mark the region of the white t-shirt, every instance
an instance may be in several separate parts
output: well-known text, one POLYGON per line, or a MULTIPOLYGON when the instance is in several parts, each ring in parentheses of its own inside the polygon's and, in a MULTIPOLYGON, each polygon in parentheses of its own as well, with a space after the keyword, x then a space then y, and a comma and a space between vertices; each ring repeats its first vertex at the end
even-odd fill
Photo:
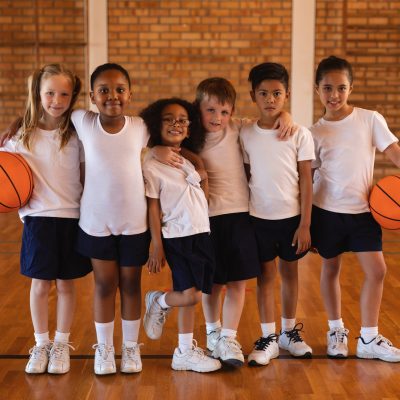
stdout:
POLYGON ((226 129, 216 132, 206 133, 206 141, 200 155, 204 161, 206 170, 208 175, 209 191, 209 216, 214 216, 232 213, 243 212, 248 212, 249 192, 247 180, 243 165, 243 159, 239 139, 239 127, 241 120, 236 123, 231 120, 226 129))
POLYGON ((85 150, 85 183, 81 203, 80 227, 88 234, 94 236, 123 235, 130 235, 142 233, 147 230, 147 207, 140 158, 142 148, 146 146, 149 136, 142 118, 125 116, 125 124, 121 131, 115 134, 107 133, 100 124, 99 114, 90 111, 78 110, 72 113, 72 120, 85 150))
POLYGON ((398 140, 390 131, 383 116, 377 112, 355 107, 350 115, 339 121, 327 121, 322 118, 310 128, 314 138, 316 158, 312 165, 316 170, 314 175, 313 198, 313 204, 323 209, 334 212, 355 214, 369 211, 368 198, 373 182, 375 150, 383 151, 390 145, 398 140))
POLYGON ((175 168, 161 163, 153 158, 148 157, 143 166, 143 171, 146 189, 146 195, 151 198, 156 198, 160 199, 162 215, 162 233, 164 238, 172 238, 189 236, 210 231, 207 202, 203 191, 200 186, 200 177, 191 163, 185 158, 181 168, 175 168))
POLYGON ((58 129, 50 131, 43 130, 38 128, 33 133, 33 139, 30 151, 18 139, 20 130, 14 138, 6 142, 2 150, 21 154, 29 165, 32 171, 34 185, 32 195, 28 203, 18 211, 21 219, 27 216, 56 217, 63 218, 79 218, 79 204, 82 191, 82 186, 80 180, 80 163, 84 161, 83 149, 75 133, 60 151, 60 142, 58 129))
POLYGON ((256 122, 250 126, 242 128, 240 135, 242 144, 245 163, 250 164, 251 178, 249 183, 250 191, 250 215, 260 218, 272 220, 289 218, 300 214, 300 198, 298 161, 314 160, 314 149, 311 131, 301 126, 298 131, 286 141, 278 140, 278 130, 261 129, 256 122))

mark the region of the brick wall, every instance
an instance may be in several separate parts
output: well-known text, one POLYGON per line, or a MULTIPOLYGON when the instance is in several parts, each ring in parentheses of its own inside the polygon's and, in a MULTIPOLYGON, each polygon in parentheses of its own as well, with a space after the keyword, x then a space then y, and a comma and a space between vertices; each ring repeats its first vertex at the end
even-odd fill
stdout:
MULTIPOLYGON (((25 1, 21 0, 0 1, 0 130, 4 129, 14 118, 23 112, 26 96, 26 80, 30 73, 36 68, 50 62, 64 62, 81 77, 85 77, 86 70, 85 11, 85 0, 64 1, 46 0, 25 1)), ((83 97, 80 103, 84 106, 83 97)))
MULTIPOLYGON (((134 95, 130 113, 136 113, 150 102, 161 97, 176 95, 190 100, 199 81, 207 77, 221 75, 231 80, 238 92, 237 114, 251 116, 257 114, 248 96, 247 76, 250 68, 259 62, 272 61, 284 63, 290 71, 291 55, 291 0, 273 1, 171 1, 108 0, 109 40, 109 59, 126 67, 132 76, 134 95)), ((399 88, 400 78, 400 30, 400 1, 352 0, 317 0, 315 62, 331 54, 347 57, 354 66, 355 80, 351 100, 359 106, 378 110, 386 117, 390 127, 396 134, 400 134, 399 88)), ((26 93, 26 78, 32 70, 46 62, 58 61, 66 63, 86 80, 86 0, 63 1, 47 0, 1 0, 0 5, 0 131, 23 109, 26 93)), ((384 158, 378 154, 377 176, 394 172, 384 158)), ((315 118, 321 115, 321 108, 317 98, 315 104, 315 118)), ((87 94, 82 94, 80 105, 87 105, 87 94)))
MULTIPOLYGON (((353 90, 350 99, 353 104, 364 108, 377 110, 384 115, 392 132, 400 137, 400 113, 399 109, 400 97, 400 12, 400 1, 347 0, 343 1, 327 0, 323 1, 319 0, 317 4, 316 37, 316 64, 323 58, 332 54, 348 59, 353 66, 354 78, 353 90)), ((398 173, 398 169, 393 168, 391 163, 381 154, 377 153, 375 172, 375 178, 390 174, 398 173)), ((323 112, 317 96, 315 102, 315 119, 323 112)))
POLYGON ((238 90, 237 115, 252 115, 256 113, 248 93, 247 78, 250 68, 255 64, 266 61, 280 62, 290 67, 291 55, 291 1, 129 1, 109 0, 109 59, 124 65, 131 73, 134 83, 134 93, 133 108, 136 112, 152 101, 162 97, 180 96, 189 100, 193 99, 196 86, 202 79, 212 76, 223 76, 230 80, 238 90))

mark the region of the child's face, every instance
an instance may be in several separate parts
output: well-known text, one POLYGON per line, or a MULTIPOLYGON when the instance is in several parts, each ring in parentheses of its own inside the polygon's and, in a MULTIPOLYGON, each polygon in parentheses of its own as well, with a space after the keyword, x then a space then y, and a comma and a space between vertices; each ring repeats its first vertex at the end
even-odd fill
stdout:
POLYGON ((162 123, 161 128, 161 136, 162 144, 168 146, 179 147, 185 138, 189 137, 189 129, 188 127, 190 123, 187 111, 181 106, 177 104, 168 104, 163 110, 161 114, 161 119, 162 123))
POLYGON ((200 103, 200 109, 202 122, 204 129, 208 132, 217 132, 225 128, 228 124, 232 114, 233 110, 233 105, 227 103, 221 104, 215 96, 211 96, 209 97, 205 97, 200 103))
POLYGON ((276 80, 263 80, 258 86, 255 90, 250 92, 253 102, 255 102, 259 110, 260 114, 260 119, 269 122, 274 122, 279 116, 288 98, 289 94, 284 85, 280 81, 276 80))
POLYGON ((118 117, 124 114, 125 107, 129 102, 131 98, 131 94, 129 86, 129 83, 123 73, 117 70, 106 70, 100 74, 94 82, 93 86, 93 90, 90 94, 91 102, 96 105, 99 111, 104 116, 111 117, 118 117))
POLYGON ((352 90, 352 86, 349 80, 347 71, 343 70, 334 70, 326 73, 323 78, 319 83, 316 89, 321 101, 325 108, 327 113, 332 114, 336 113, 344 107, 346 107, 348 98, 352 90))
POLYGON ((54 75, 47 78, 42 78, 40 85, 40 100, 45 113, 43 117, 47 118, 58 119, 69 109, 72 98, 73 87, 69 77, 59 74, 61 75, 54 75))

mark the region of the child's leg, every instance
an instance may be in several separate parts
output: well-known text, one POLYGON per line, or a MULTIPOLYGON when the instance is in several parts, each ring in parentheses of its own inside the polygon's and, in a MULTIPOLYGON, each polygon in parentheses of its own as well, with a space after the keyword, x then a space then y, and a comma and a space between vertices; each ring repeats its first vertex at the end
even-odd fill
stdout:
POLYGON ((360 252, 356 253, 364 273, 364 279, 361 291, 360 301, 361 313, 361 321, 362 327, 377 327, 378 323, 379 313, 382 297, 384 280, 386 272, 386 266, 382 252, 360 252))
POLYGON ((302 324, 296 325, 296 312, 298 296, 298 261, 287 261, 280 259, 279 266, 279 270, 281 277, 282 326, 281 327, 281 333, 279 337, 279 347, 289 351, 291 355, 295 357, 308 358, 312 356, 312 350, 303 340, 300 335, 302 324))
POLYGON ((107 260, 91 259, 93 268, 95 282, 94 295, 94 315, 97 339, 97 343, 94 347, 96 348, 94 369, 95 373, 101 375, 115 373, 116 371, 113 341, 114 322, 115 312, 115 301, 116 293, 119 283, 119 264, 114 260, 107 260))
POLYGON ((58 279, 56 282, 57 292, 57 328, 54 339, 54 342, 50 352, 48 368, 48 372, 54 374, 63 374, 69 371, 70 367, 70 358, 69 351, 71 346, 67 343, 69 342, 70 330, 72 324, 75 306, 76 293, 74 280, 62 280, 58 279))
POLYGON ((69 334, 73 319, 76 301, 76 295, 75 284, 74 280, 59 280, 59 278, 56 282, 57 292, 57 332, 67 334, 69 334))
POLYGON ((31 316, 33 324, 36 345, 30 350, 30 358, 26 366, 25 371, 28 373, 42 373, 47 370, 48 362, 48 356, 51 346, 48 329, 48 297, 52 282, 48 280, 32 279, 30 294, 30 304, 31 316))
POLYGON ((121 306, 122 328, 123 339, 121 361, 121 372, 128 373, 134 373, 142 371, 142 364, 140 354, 140 348, 138 342, 140 324, 141 308, 141 277, 142 267, 130 266, 132 267, 121 267, 119 285, 121 300, 121 306))
POLYGON ((341 290, 340 285, 341 255, 328 259, 323 258, 320 281, 320 288, 326 311, 328 316, 328 320, 339 320, 341 317, 341 290))
POLYGON ((48 298, 51 287, 52 281, 46 280, 36 279, 32 279, 31 285, 30 296, 30 304, 31 316, 35 334, 41 334, 48 333, 48 298))
POLYGON ((174 300, 183 302, 189 305, 179 307, 178 323, 179 339, 179 347, 175 349, 172 361, 172 368, 176 370, 190 370, 200 372, 210 372, 221 368, 221 365, 219 361, 205 355, 203 351, 195 345, 193 343, 193 336, 195 316, 195 304, 201 300, 201 292, 194 288, 190 288, 182 292, 168 292, 174 300), (183 295, 175 298, 174 293, 180 293, 183 295), (194 304, 188 304, 194 302, 194 304))
POLYGON ((206 324, 207 342, 207 347, 210 351, 214 350, 220 336, 221 326, 221 322, 220 317, 222 301, 221 300, 221 292, 224 285, 214 284, 212 290, 211 294, 202 293, 202 306, 206 324))
POLYGON ((259 313, 261 324, 270 323, 275 323, 275 306, 274 287, 277 270, 275 260, 270 261, 261 263, 261 273, 257 280, 257 298, 259 313))
POLYGON ((121 267, 119 273, 119 285, 121 300, 121 315, 122 319, 127 320, 139 320, 141 316, 141 279, 142 267, 121 267))
POLYGON ((94 296, 94 318, 96 322, 107 323, 114 320, 115 312, 115 301, 116 293, 119 283, 119 266, 115 260, 106 260, 92 259, 92 263, 95 281, 94 296))
MULTIPOLYGON (((279 264, 279 270, 281 278, 281 289, 282 317, 286 319, 295 319, 298 297, 298 260, 290 262, 280 259, 279 264)), ((295 324, 291 327, 282 327, 282 330, 290 330, 288 328, 293 329, 295 324)))
POLYGON ((243 281, 234 281, 226 283, 226 292, 223 307, 223 323, 219 339, 216 344, 212 354, 214 358, 218 358, 223 362, 234 367, 239 367, 243 365, 244 361, 244 357, 239 343, 236 339, 237 331, 244 304, 246 281, 242 280, 243 281))

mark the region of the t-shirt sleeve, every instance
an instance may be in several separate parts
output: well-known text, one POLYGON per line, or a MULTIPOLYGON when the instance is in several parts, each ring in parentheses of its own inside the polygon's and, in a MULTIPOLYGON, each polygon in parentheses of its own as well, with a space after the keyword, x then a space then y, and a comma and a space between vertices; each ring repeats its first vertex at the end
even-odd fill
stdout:
POLYGON ((83 131, 83 123, 85 115, 87 111, 86 111, 82 109, 78 109, 73 111, 71 116, 71 120, 74 126, 78 136, 81 137, 83 131))
POLYGON ((372 119, 372 132, 373 144, 379 151, 383 152, 387 147, 396 142, 398 142, 398 140, 394 134, 389 130, 387 123, 384 117, 378 112, 374 112, 372 119))
POLYGON ((297 160, 300 161, 310 160, 314 160, 315 158, 314 144, 311 132, 306 128, 304 127, 300 127, 298 134, 298 149, 297 160))
POLYGON ((145 186, 145 193, 147 197, 154 198, 160 198, 160 180, 150 166, 149 163, 145 163, 143 167, 143 174, 145 186))
POLYGON ((83 145, 81 141, 81 140, 78 139, 79 156, 79 159, 80 163, 86 162, 85 161, 85 154, 83 145))

